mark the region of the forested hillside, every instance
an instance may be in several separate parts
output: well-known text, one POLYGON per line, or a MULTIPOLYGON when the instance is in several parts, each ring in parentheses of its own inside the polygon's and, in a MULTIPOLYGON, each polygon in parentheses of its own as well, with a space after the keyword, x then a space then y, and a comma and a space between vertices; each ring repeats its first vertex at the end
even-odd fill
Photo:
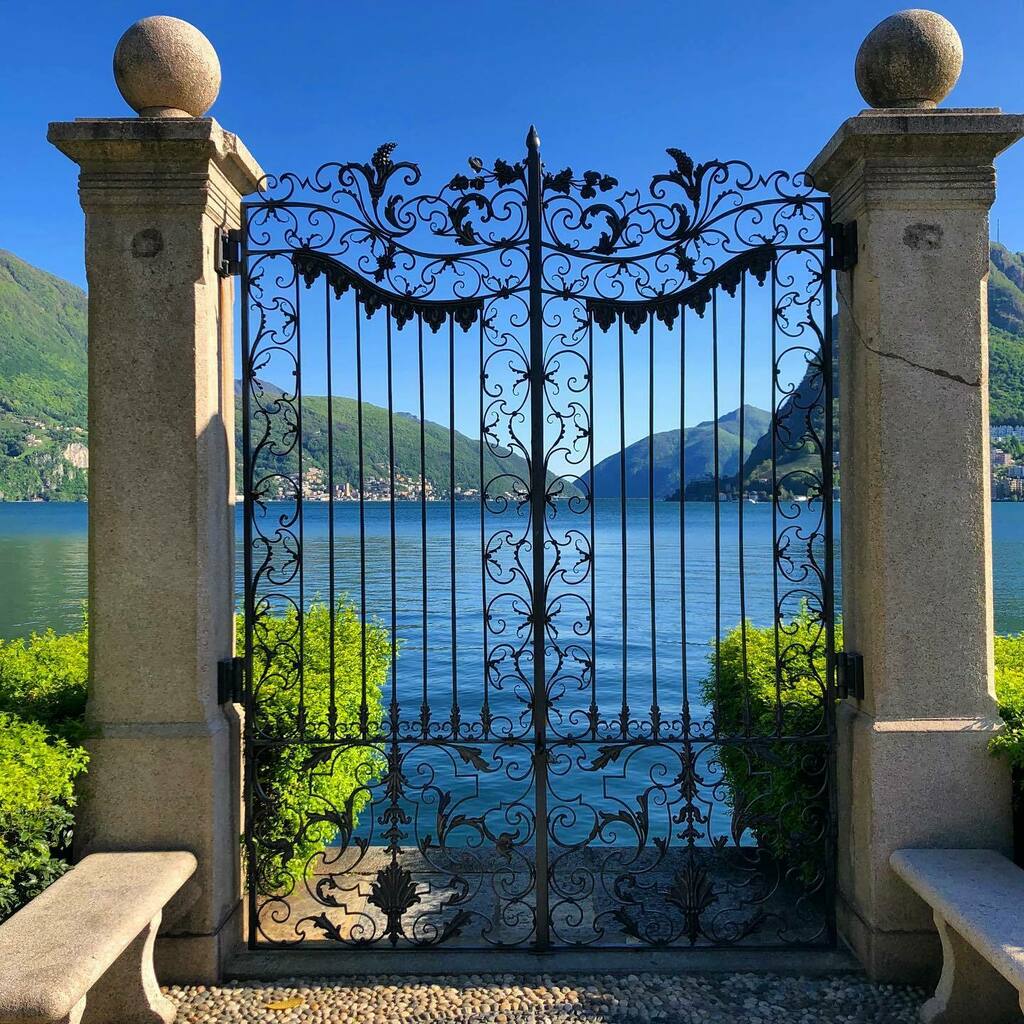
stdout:
POLYGON ((7 251, 0 250, 0 500, 35 498, 73 500, 85 497, 87 456, 86 439, 87 394, 86 381, 86 297, 80 288, 31 266, 7 251))
MULTIPOLYGON (((88 454, 86 428, 86 296, 80 289, 0 249, 0 500, 77 500, 86 496, 88 454)), ((1024 255, 993 242, 989 285, 991 422, 1024 424, 1024 255)), ((354 400, 341 397, 334 399, 335 484, 359 482, 354 400)), ((303 448, 305 465, 327 470, 326 397, 306 398, 304 403, 303 448)), ((364 405, 364 452, 366 476, 387 476, 387 413, 380 407, 364 405)), ((768 423, 761 410, 749 410, 744 445, 748 479, 764 481, 770 471, 768 423)), ((655 497, 666 497, 681 486, 678 477, 679 431, 671 431, 655 436, 655 497)), ((686 429, 685 440, 688 483, 710 473, 715 427, 709 422, 686 429)), ((427 478, 437 492, 448 488, 448 428, 429 422, 425 428, 427 478)), ((419 476, 419 428, 417 419, 404 414, 395 417, 397 474, 419 476)), ((479 441, 459 434, 455 443, 457 489, 479 488, 479 441)), ((640 498, 648 493, 647 439, 630 446, 626 453, 627 493, 640 498)), ((736 475, 739 456, 735 412, 718 421, 721 476, 736 475)), ((617 453, 595 467, 595 484, 598 495, 619 494, 619 458, 617 453)), ((484 472, 488 480, 507 467, 521 476, 526 466, 519 459, 495 460, 488 455, 484 472)), ((786 454, 786 468, 795 469, 808 454, 799 451, 786 454)))

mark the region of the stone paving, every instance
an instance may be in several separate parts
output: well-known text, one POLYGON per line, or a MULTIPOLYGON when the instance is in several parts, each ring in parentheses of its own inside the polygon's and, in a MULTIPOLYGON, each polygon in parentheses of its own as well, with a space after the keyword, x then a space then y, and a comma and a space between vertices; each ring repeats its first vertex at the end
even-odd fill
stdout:
POLYGON ((761 974, 518 976, 505 974, 418 978, 388 976, 329 980, 321 978, 230 984, 219 987, 174 987, 164 990, 179 1006, 178 1021, 182 1024, 209 1024, 270 1021, 292 1024, 319 1022, 371 1024, 454 1022, 461 1024, 597 1024, 632 1021, 659 1021, 674 1024, 915 1024, 924 993, 912 988, 871 984, 858 974, 811 978, 761 974))

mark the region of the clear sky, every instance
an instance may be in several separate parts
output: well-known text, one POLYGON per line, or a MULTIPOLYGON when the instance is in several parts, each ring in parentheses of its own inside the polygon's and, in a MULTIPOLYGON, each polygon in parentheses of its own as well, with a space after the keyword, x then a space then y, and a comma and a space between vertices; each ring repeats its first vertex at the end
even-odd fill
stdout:
MULTIPOLYGON (((237 132, 266 170, 311 170, 324 161, 366 159, 382 141, 398 141, 397 157, 420 162, 426 186, 445 183, 470 154, 519 160, 527 125, 537 123, 549 167, 592 167, 616 176, 624 187, 645 186, 654 172, 666 169, 665 146, 681 147, 699 160, 742 158, 760 170, 803 168, 843 120, 863 107, 853 77, 853 57, 867 30, 899 6, 887 0, 805 2, 752 0, 610 2, 606 0, 371 2, 179 2, 151 7, 136 2, 3 1, 4 59, 0 64, 0 112, 5 148, 0 195, 0 247, 84 286, 82 217, 75 192, 76 168, 44 140, 48 120, 130 114, 111 77, 111 53, 123 29, 139 17, 158 12, 182 17, 203 29, 218 51, 224 73, 221 94, 211 112, 227 129, 237 132)), ((965 70, 946 106, 994 106, 1024 111, 1024 0, 953 0, 934 7, 956 25, 965 43, 965 70)), ((1024 143, 999 160, 999 195, 991 229, 1010 247, 1024 250, 1024 143)))

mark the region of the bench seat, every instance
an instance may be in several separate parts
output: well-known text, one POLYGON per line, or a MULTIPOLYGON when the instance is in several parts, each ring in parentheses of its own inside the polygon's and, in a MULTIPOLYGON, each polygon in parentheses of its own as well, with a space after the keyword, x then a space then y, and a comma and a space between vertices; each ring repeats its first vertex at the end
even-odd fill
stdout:
POLYGON ((999 852, 988 850, 911 849, 895 851, 890 858, 892 869, 931 907, 943 946, 943 970, 935 995, 922 1007, 922 1020, 936 1024, 981 1024, 1016 1024, 1024 1019, 1020 1014, 1024 1003, 1024 872, 999 852))
POLYGON ((196 869, 196 858, 188 852, 116 852, 89 855, 0 926, 0 1024, 77 1023, 85 1013, 86 1021, 96 1024, 106 1020, 172 1021, 174 1006, 160 993, 153 968, 152 951, 163 908, 196 869))

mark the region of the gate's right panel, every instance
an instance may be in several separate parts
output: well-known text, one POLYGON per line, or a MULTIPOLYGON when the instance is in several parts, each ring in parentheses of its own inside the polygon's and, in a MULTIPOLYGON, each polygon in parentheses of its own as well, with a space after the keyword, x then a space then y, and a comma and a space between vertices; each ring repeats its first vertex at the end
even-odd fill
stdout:
POLYGON ((694 165, 684 153, 669 151, 676 167, 655 178, 648 193, 602 194, 603 176, 546 175, 544 264, 549 524, 547 571, 548 749, 546 763, 550 940, 554 946, 814 946, 834 943, 833 690, 831 277, 825 201, 799 176, 756 177, 743 163, 694 165))

